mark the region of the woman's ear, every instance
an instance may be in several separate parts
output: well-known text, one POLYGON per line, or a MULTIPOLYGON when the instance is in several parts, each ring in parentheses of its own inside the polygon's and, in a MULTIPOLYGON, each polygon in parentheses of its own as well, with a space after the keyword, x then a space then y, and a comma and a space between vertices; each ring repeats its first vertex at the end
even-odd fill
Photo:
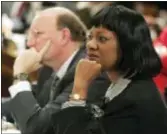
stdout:
POLYGON ((63 28, 62 31, 62 41, 61 43, 64 47, 71 39, 71 31, 67 28, 63 28))

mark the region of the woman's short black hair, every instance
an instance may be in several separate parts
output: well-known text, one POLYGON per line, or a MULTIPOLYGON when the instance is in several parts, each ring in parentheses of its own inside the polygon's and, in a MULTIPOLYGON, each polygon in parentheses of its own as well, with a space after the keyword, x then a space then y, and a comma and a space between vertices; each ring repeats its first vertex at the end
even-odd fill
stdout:
POLYGON ((120 72, 126 74, 125 78, 131 78, 148 77, 152 77, 158 74, 160 71, 162 65, 160 59, 154 49, 153 46, 148 26, 143 17, 140 13, 137 12, 120 5, 113 5, 106 7, 97 13, 92 19, 92 26, 99 27, 101 26, 115 33, 117 37, 119 44, 120 51, 119 49, 120 58, 118 64, 116 65, 116 69, 120 72))

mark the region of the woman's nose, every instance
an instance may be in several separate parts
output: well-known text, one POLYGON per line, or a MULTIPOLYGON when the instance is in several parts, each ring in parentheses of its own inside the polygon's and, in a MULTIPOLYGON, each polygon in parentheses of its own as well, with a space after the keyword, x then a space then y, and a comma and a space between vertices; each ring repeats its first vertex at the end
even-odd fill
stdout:
POLYGON ((88 41, 86 46, 88 50, 89 49, 97 49, 98 48, 97 43, 95 40, 90 40, 92 41, 88 41))

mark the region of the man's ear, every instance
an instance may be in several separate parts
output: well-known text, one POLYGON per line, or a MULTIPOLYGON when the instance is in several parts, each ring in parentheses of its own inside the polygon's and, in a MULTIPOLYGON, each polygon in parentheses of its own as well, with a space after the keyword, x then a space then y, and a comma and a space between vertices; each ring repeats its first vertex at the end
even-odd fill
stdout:
POLYGON ((71 31, 67 28, 63 28, 62 31, 62 43, 61 43, 63 46, 67 44, 71 39, 71 31))

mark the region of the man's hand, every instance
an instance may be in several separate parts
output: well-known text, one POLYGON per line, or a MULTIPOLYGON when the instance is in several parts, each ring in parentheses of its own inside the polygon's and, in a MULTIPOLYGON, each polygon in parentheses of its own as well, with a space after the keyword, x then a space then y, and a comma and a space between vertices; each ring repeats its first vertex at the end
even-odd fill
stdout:
POLYGON ((28 74, 32 72, 37 70, 38 69, 42 66, 41 62, 48 49, 50 46, 50 41, 48 41, 40 51, 41 52, 37 52, 34 48, 28 49, 23 52, 16 58, 13 68, 14 72, 14 76, 21 73, 26 73, 28 74))
POLYGON ((81 60, 80 60, 76 68, 75 75, 74 84, 73 91, 71 92, 76 93, 83 97, 81 98, 86 98, 87 94, 87 90, 89 85, 95 77, 97 77, 101 71, 101 65, 95 61, 91 61, 87 59, 83 59, 81 60))

